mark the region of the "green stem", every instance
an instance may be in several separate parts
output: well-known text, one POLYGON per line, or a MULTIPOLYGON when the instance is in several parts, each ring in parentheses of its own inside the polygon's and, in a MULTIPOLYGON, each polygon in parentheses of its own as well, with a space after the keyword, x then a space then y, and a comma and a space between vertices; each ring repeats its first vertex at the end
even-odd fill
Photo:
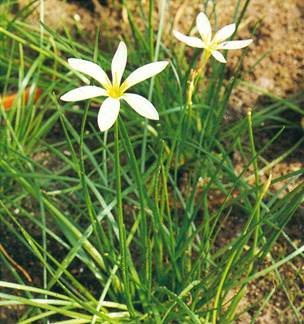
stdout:
MULTIPOLYGON (((260 225, 260 207, 265 189, 265 187, 261 189, 260 188, 259 173, 257 159, 257 155, 255 147, 253 132, 252 119, 251 109, 248 113, 248 128, 250 144, 251 153, 253 157, 253 162, 252 162, 254 170, 255 181, 256 193, 256 197, 257 201, 254 210, 253 216, 253 220, 256 225, 254 232, 253 245, 251 251, 252 259, 252 263, 249 265, 246 276, 248 276, 253 272, 254 268, 255 254, 256 256, 259 236, 260 225)), ((241 299, 245 294, 247 285, 243 285, 229 307, 227 319, 230 321, 232 320, 238 304, 241 299)), ((246 233, 251 222, 251 219, 245 229, 246 233)), ((266 185, 267 191, 268 189, 266 185)))
MULTIPOLYGON (((254 140, 252 124, 252 114, 250 110, 248 113, 248 126, 250 143, 252 156, 255 157, 253 161, 253 163, 255 178, 256 194, 258 198, 259 195, 259 190, 260 192, 259 185, 259 172, 257 163, 257 159, 254 140)), ((257 247, 260 225, 259 227, 260 215, 260 206, 259 204, 255 214, 255 222, 256 226, 252 251, 253 255, 255 255, 257 247)))
POLYGON ((223 287, 228 274, 232 264, 234 260, 237 253, 237 249, 231 256, 224 270, 219 284, 218 287, 215 298, 214 305, 212 313, 212 324, 216 324, 217 322, 217 315, 219 304, 220 299, 223 287))
MULTIPOLYGON (((158 60, 161 47, 161 40, 163 32, 165 16, 167 4, 167 0, 160 0, 159 14, 158 34, 157 32, 155 51, 152 45, 154 44, 150 43, 150 46, 152 46, 150 50, 150 54, 154 53, 154 58, 153 58, 155 62, 158 60)), ((146 119, 145 121, 143 138, 141 152, 141 171, 143 174, 145 170, 146 154, 147 143, 148 133, 148 120, 146 119)), ((154 81, 155 77, 152 77, 150 82, 150 86, 149 91, 148 100, 151 101, 153 93, 154 87, 154 81)), ((153 25, 149 26, 150 30, 150 33, 153 33, 153 30, 150 29, 154 27, 152 26, 153 25)), ((154 23, 151 16, 150 20, 151 18, 150 24, 154 23)), ((153 0, 152 2, 151 0, 150 5, 151 7, 153 0)), ((150 42, 151 40, 151 34, 150 35, 150 42)), ((152 12, 149 13, 152 15, 152 12)))
POLYGON ((145 282, 147 287, 151 287, 151 280, 149 275, 150 273, 149 269, 151 269, 151 265, 149 260, 151 259, 149 245, 149 239, 147 221, 147 215, 145 210, 146 206, 146 198, 144 185, 140 171, 132 145, 131 141, 126 128, 123 122, 119 120, 120 129, 122 136, 124 146, 129 159, 132 164, 132 170, 135 177, 135 182, 137 186, 140 202, 140 213, 141 231, 142 249, 144 257, 142 261, 144 271, 143 272, 145 282))
POLYGON ((154 38, 153 21, 154 4, 154 0, 149 0, 149 43, 150 55, 150 59, 153 60, 154 56, 154 38))
POLYGON ((119 123, 118 119, 115 123, 114 131, 115 143, 115 172, 116 180, 117 202, 118 225, 119 233, 119 238, 121 261, 121 268, 123 280, 124 290, 126 295, 126 299, 129 312, 133 317, 135 311, 133 306, 131 297, 130 288, 129 276, 127 266, 127 248, 126 235, 124 221, 123 217, 122 194, 121 179, 120 168, 120 164, 119 141, 119 128, 118 123, 119 123))

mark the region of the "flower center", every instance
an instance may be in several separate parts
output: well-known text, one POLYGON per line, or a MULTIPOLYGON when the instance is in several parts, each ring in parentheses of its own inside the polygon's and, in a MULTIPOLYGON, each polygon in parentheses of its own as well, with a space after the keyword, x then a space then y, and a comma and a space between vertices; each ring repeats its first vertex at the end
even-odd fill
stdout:
POLYGON ((217 47, 219 43, 214 41, 210 43, 208 48, 210 51, 217 50, 217 47))
POLYGON ((108 87, 107 88, 107 92, 108 96, 109 96, 115 99, 120 98, 124 93, 127 87, 127 85, 125 81, 120 87, 117 83, 108 87))
POLYGON ((108 92, 107 90, 109 96, 116 99, 122 96, 123 94, 123 92, 121 88, 117 86, 111 86, 108 90, 108 92))

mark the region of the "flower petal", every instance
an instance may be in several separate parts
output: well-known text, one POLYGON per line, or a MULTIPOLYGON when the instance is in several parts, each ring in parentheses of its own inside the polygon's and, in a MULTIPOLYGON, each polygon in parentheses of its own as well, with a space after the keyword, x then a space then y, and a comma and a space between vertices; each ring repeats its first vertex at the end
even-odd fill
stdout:
POLYGON ((85 60, 75 58, 71 58, 67 60, 69 61, 68 62, 72 68, 93 78, 103 85, 105 87, 110 84, 110 82, 107 75, 103 69, 100 66, 93 62, 85 60))
POLYGON ((242 40, 230 41, 224 42, 218 45, 217 48, 218 49, 229 49, 227 50, 234 49, 240 49, 245 47, 251 44, 253 40, 252 39, 248 39, 246 40, 242 40))
POLYGON ((163 70, 165 69, 169 62, 165 61, 160 61, 158 62, 150 63, 143 66, 137 69, 128 76, 124 83, 125 87, 124 91, 125 90, 131 87, 136 84, 141 82, 159 73, 163 70))
POLYGON ((224 56, 218 51, 212 51, 211 53, 213 57, 217 60, 222 63, 226 63, 227 62, 224 56))
POLYGON ((83 86, 78 88, 77 88, 70 91, 59 98, 63 101, 69 102, 78 101, 79 101, 96 97, 101 96, 106 96, 106 90, 103 89, 99 87, 93 86, 83 86))
POLYGON ((218 31, 215 35, 213 39, 213 42, 219 43, 227 39, 228 38, 235 32, 236 28, 236 24, 232 24, 225 26, 218 31))
POLYGON ((119 86, 126 66, 127 60, 127 48, 125 43, 121 41, 112 60, 111 71, 112 69, 112 81, 113 85, 115 85, 119 86))
POLYGON ((199 32, 205 44, 209 44, 211 40, 212 32, 212 31, 209 19, 208 18, 202 11, 201 13, 199 13, 196 19, 196 25, 199 32))
POLYGON ((98 125, 101 132, 105 131, 109 129, 115 122, 118 116, 119 111, 120 107, 120 103, 118 99, 114 99, 109 97, 102 104, 98 113, 98 125))
POLYGON ((183 42, 189 46, 194 47, 200 48, 204 48, 205 46, 204 42, 200 39, 196 37, 193 37, 187 36, 179 32, 174 30, 173 33, 173 34, 176 38, 182 42, 183 42))
POLYGON ((139 114, 144 117, 149 118, 147 119, 157 120, 159 119, 159 115, 152 103, 145 98, 139 95, 130 93, 126 93, 122 98, 139 114))

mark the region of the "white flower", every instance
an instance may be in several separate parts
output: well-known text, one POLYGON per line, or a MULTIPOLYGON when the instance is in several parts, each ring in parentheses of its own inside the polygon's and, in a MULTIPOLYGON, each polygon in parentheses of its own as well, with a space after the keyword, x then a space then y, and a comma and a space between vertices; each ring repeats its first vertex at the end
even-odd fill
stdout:
POLYGON ((107 97, 101 106, 98 115, 98 125, 101 131, 106 131, 113 125, 117 118, 120 108, 120 99, 124 100, 139 114, 149 119, 158 120, 159 116, 153 104, 143 97, 133 93, 126 93, 127 90, 134 85, 143 81, 161 72, 167 65, 168 61, 161 61, 147 64, 137 69, 129 75, 125 81, 121 82, 122 77, 126 66, 127 58, 127 48, 124 42, 120 42, 116 52, 112 60, 111 70, 112 74, 112 83, 104 70, 99 66, 92 62, 71 57, 68 61, 72 68, 93 78, 99 82, 102 87, 94 86, 83 86, 70 91, 63 95, 60 99, 67 102, 78 101, 101 96, 107 97))
POLYGON ((212 31, 210 23, 208 17, 202 12, 197 15, 196 21, 196 25, 201 37, 201 39, 197 37, 187 36, 177 31, 173 31, 174 36, 181 41, 192 47, 203 48, 211 53, 212 56, 217 60, 223 63, 226 63, 226 60, 222 54, 217 50, 234 49, 240 49, 245 47, 252 43, 252 39, 241 40, 233 41, 224 41, 227 39, 234 33, 236 29, 236 25, 232 24, 225 26, 218 31, 212 39, 212 31))

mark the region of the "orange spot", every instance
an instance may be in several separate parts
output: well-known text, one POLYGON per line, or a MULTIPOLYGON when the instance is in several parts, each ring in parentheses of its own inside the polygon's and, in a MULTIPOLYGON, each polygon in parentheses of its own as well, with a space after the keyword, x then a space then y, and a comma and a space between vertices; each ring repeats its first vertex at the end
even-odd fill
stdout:
MULTIPOLYGON (((15 98, 16 100, 17 94, 18 93, 14 93, 3 97, 2 100, 3 106, 6 111, 12 108, 15 98)), ((34 97, 34 102, 36 102, 40 97, 43 91, 42 89, 38 88, 35 90, 34 97)), ((26 102, 30 99, 29 98, 30 89, 28 88, 24 90, 23 97, 23 101, 26 102)))

